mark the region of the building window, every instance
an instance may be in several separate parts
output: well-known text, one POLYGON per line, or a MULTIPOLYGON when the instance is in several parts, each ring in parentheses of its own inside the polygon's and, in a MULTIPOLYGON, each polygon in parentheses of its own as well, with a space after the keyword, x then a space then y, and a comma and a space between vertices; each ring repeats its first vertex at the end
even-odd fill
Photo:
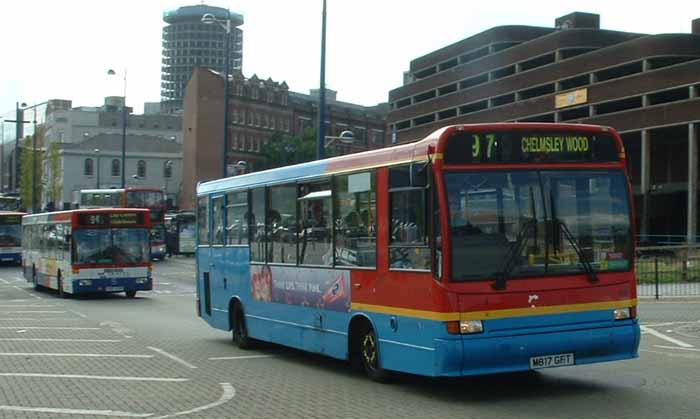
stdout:
POLYGON ((164 178, 171 178, 172 176, 172 161, 168 160, 169 161, 165 161, 163 167, 163 174, 164 178))
POLYGON ((93 160, 89 158, 84 160, 84 175, 89 176, 93 176, 94 172, 93 160))
POLYGON ((121 167, 120 166, 120 161, 117 159, 113 159, 111 163, 111 175, 115 177, 118 176, 120 176, 121 173, 120 172, 121 167))
POLYGON ((143 160, 139 160, 137 163, 137 176, 141 178, 145 178, 146 176, 146 162, 143 160))

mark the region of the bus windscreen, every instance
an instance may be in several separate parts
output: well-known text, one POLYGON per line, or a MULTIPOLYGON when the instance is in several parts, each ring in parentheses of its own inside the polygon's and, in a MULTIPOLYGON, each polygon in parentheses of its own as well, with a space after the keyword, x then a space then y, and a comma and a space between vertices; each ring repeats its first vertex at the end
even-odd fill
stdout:
POLYGON ((445 164, 453 165, 466 164, 486 164, 490 163, 513 164, 554 163, 587 163, 618 162, 620 157, 614 136, 604 133, 597 133, 566 131, 547 132, 543 131, 493 131, 491 132, 459 132, 452 135, 447 143, 444 155, 445 164))
POLYGON ((147 229, 83 229, 75 230, 73 236, 75 247, 74 264, 121 264, 144 263, 149 261, 150 250, 147 229))

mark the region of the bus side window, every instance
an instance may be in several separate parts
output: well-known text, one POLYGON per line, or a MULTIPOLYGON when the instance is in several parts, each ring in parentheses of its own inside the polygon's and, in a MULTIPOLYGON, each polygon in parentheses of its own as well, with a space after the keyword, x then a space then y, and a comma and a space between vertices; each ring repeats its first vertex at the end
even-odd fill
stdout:
POLYGON ((244 192, 231 192, 226 195, 226 244, 231 245, 248 245, 248 194, 245 190, 244 192))
POLYGON ((324 180, 318 182, 301 185, 299 191, 300 228, 299 237, 299 264, 322 266, 332 266, 334 257, 332 251, 331 232, 331 207, 332 199, 331 184, 329 180, 324 180))
POLYGON ((375 171, 345 175, 339 175, 334 178, 334 189, 333 193, 334 207, 334 220, 335 262, 337 266, 349 266, 376 267, 376 180, 375 171))
POLYGON ((223 217, 224 213, 223 208, 223 197, 219 196, 211 199, 212 211, 212 245, 224 245, 224 222, 223 217))
POLYGON ((198 244, 201 246, 207 246, 210 244, 209 237, 209 215, 208 208, 208 196, 198 197, 197 217, 198 235, 198 244))
POLYGON ((266 240, 265 235, 266 203, 265 188, 259 188, 251 191, 249 202, 250 206, 248 222, 251 261, 258 262, 265 262, 265 252, 266 240))
POLYGON ((390 180, 389 192, 390 196, 390 241, 389 245, 390 257, 390 268, 395 269, 430 270, 430 250, 427 231, 428 221, 426 216, 427 210, 427 187, 410 187, 410 166, 405 166, 390 168, 389 176, 390 180))
POLYGON ((268 253, 267 262, 294 264, 296 263, 296 247, 297 237, 296 232, 297 228, 296 223, 296 202, 297 188, 295 183, 290 185, 275 186, 268 189, 269 197, 269 206, 267 213, 268 253))

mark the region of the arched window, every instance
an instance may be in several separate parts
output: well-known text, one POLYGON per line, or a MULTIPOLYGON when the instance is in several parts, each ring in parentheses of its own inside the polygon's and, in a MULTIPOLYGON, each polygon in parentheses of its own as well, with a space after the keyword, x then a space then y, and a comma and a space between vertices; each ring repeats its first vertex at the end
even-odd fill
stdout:
POLYGON ((89 158, 84 160, 84 175, 88 176, 92 176, 94 173, 93 159, 89 158))
POLYGON ((165 161, 163 167, 163 174, 164 178, 171 178, 172 176, 172 166, 173 162, 169 160, 167 161, 165 161))
POLYGON ((121 175, 120 170, 121 168, 119 159, 113 159, 111 163, 111 175, 116 177, 121 175))
POLYGON ((139 160, 137 163, 137 176, 141 178, 145 178, 146 176, 146 162, 143 160, 139 160))

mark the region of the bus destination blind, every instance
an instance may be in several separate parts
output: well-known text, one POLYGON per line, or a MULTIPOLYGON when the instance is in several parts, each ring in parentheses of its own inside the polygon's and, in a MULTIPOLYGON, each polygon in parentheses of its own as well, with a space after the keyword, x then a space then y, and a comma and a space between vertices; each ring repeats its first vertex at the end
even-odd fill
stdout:
POLYGON ((614 162, 620 160, 614 137, 606 134, 593 134, 578 132, 515 132, 457 133, 448 140, 445 153, 445 164, 514 163, 583 163, 614 162))
POLYGON ((89 214, 79 214, 79 224, 86 226, 126 226, 143 224, 143 213, 91 213, 89 214))

